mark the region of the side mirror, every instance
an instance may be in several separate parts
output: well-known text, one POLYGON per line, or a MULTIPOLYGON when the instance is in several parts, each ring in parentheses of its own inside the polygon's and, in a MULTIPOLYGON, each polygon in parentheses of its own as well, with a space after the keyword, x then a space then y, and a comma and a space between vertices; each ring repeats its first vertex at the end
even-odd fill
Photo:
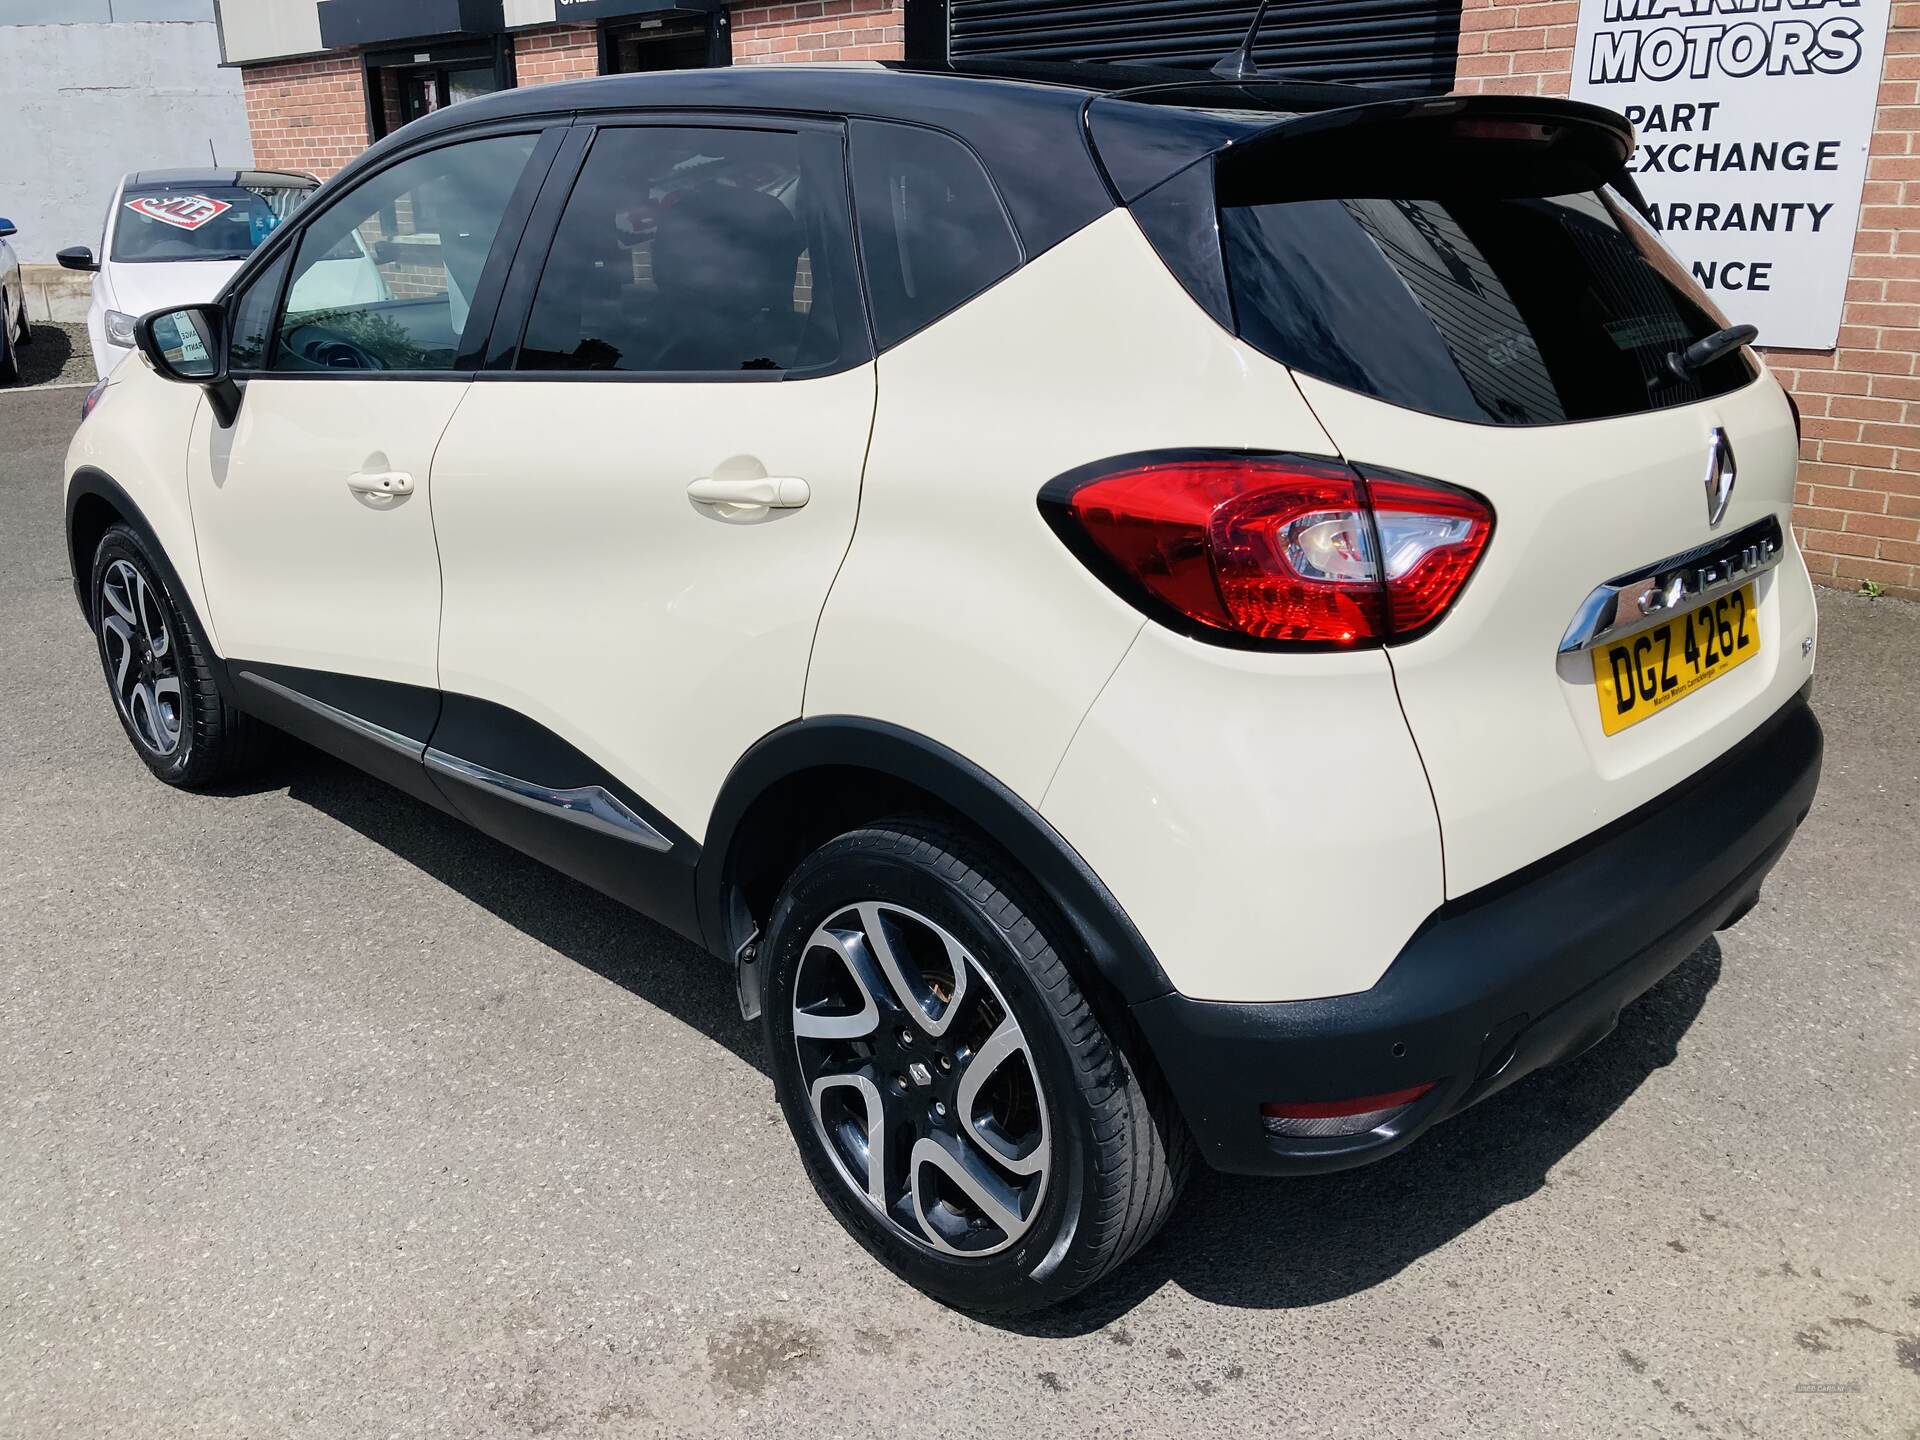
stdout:
POLYGON ((17 228, 10 219, 0 218, 0 239, 5 239, 17 233, 17 228))
POLYGON ((99 270, 99 264, 94 258, 90 248, 86 246, 74 246, 60 250, 55 257, 59 265, 66 269, 87 272, 95 272, 99 270))
POLYGON ((207 303, 151 312, 134 323, 135 346, 162 377, 179 383, 196 384, 204 387, 222 428, 232 425, 242 392, 228 373, 226 313, 221 304, 207 303))

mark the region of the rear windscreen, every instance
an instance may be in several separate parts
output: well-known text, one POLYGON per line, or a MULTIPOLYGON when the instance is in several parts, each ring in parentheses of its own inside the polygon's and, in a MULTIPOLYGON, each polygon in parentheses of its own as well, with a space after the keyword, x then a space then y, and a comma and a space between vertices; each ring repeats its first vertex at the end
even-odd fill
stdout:
POLYGON ((1304 198, 1262 203, 1221 203, 1220 233, 1237 329, 1247 342, 1292 368, 1330 383, 1426 413, 1480 423, 1542 425, 1625 415, 1694 402, 1742 387, 1754 374, 1738 351, 1683 379, 1667 357, 1725 325, 1650 231, 1610 192, 1586 191, 1540 198, 1442 194, 1415 198, 1304 198))

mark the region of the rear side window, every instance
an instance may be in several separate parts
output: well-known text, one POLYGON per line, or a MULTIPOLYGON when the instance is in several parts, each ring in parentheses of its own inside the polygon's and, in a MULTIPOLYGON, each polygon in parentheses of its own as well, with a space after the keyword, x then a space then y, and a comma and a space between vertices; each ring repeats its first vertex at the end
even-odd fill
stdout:
POLYGON ((1020 246, 984 168, 971 151, 957 140, 936 131, 884 122, 856 121, 851 125, 851 151, 863 257, 877 343, 884 349, 907 337, 1019 268, 1020 246))
POLYGON ((1304 374, 1408 408, 1455 419, 1504 425, 1541 425, 1604 418, 1691 403, 1744 386, 1753 373, 1737 352, 1687 379, 1669 369, 1668 355, 1725 325, 1647 228, 1609 192, 1589 191, 1533 198, 1405 194, 1389 198, 1318 198, 1221 205, 1221 237, 1236 323, 1248 343, 1304 374))
POLYGON ((839 137, 824 132, 651 126, 606 129, 597 136, 564 211, 538 287, 515 368, 538 371, 618 371, 660 374, 819 371, 833 367, 865 345, 844 343, 840 313, 851 263, 851 227, 846 215, 839 137))

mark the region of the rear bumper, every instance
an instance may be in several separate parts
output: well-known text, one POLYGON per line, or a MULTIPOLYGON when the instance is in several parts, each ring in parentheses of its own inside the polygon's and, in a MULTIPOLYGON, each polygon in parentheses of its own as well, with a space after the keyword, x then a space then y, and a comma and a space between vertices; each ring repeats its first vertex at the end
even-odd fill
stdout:
POLYGON ((1262 1004, 1207 1003, 1171 993, 1136 1005, 1133 1012, 1209 1164, 1240 1173, 1311 1173, 1361 1164, 1390 1154, 1436 1123, 1537 1069, 1578 1053, 1611 1031, 1622 1007, 1659 982, 1709 936, 1743 915, 1811 805, 1821 768, 1822 732, 1802 692, 1734 749, 1669 793, 1572 846, 1433 913, 1374 987, 1364 992, 1317 1000, 1262 1004), (1262 1123, 1261 1102, 1334 1100, 1403 1090, 1428 1081, 1439 1082, 1414 1104, 1375 1130, 1347 1137, 1272 1137, 1262 1123))

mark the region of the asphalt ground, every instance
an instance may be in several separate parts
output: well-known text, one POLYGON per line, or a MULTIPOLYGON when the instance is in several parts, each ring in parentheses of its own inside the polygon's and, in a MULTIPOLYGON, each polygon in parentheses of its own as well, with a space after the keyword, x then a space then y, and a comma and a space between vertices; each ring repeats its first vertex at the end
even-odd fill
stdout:
MULTIPOLYGON (((84 325, 36 322, 31 325, 32 342, 18 350, 21 375, 16 386, 0 390, 0 400, 23 389, 77 386, 83 388, 93 385, 96 377, 84 325)), ((6 438, 7 420, 0 420, 0 442, 6 438)))
POLYGON ((1756 910, 1627 1012, 1614 1036, 1573 1063, 1529 1078, 1376 1167, 1304 1182, 1199 1177, 1162 1237, 1105 1285, 1052 1315, 996 1327, 938 1308, 879 1269, 828 1218, 805 1181, 724 972, 653 924, 315 753, 293 746, 252 783, 215 794, 179 794, 150 779, 118 729, 69 585, 60 532, 60 466, 77 392, 0 398, 0 1435, 42 1436, 1235 1435, 1914 1436, 1920 1428, 1920 1219, 1915 1200, 1920 869, 1920 607, 1827 596, 1816 701, 1830 744, 1820 800, 1756 910))

